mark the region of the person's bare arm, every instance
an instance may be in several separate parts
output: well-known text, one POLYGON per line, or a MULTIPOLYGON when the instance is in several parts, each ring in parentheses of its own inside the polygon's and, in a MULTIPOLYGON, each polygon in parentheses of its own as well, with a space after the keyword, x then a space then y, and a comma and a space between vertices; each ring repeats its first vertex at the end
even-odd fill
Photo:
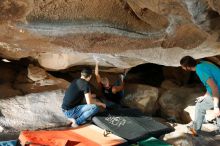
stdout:
POLYGON ((103 106, 101 107, 106 108, 106 105, 103 103, 97 101, 93 99, 91 93, 90 92, 85 94, 86 103, 89 104, 95 104, 99 106, 103 106))
POLYGON ((123 81, 122 85, 118 86, 113 86, 112 89, 112 93, 114 93, 114 94, 123 90, 124 90, 124 83, 123 81))
MULTIPOLYGON (((125 86, 124 81, 124 79, 125 75, 121 75, 120 78, 121 81, 121 85, 115 86, 112 87, 112 93, 114 93, 114 94, 123 90, 124 90, 124 84, 125 86)), ((126 73, 125 72, 125 74, 126 74, 126 73)))
POLYGON ((96 79, 98 83, 101 83, 101 76, 99 74, 98 61, 96 61, 95 72, 96 79))
POLYGON ((214 109, 216 116, 220 116, 219 105, 219 91, 218 87, 212 78, 209 78, 207 81, 207 83, 210 87, 212 91, 213 101, 214 105, 214 109))
POLYGON ((85 94, 86 103, 88 104, 92 104, 92 96, 90 92, 85 94))

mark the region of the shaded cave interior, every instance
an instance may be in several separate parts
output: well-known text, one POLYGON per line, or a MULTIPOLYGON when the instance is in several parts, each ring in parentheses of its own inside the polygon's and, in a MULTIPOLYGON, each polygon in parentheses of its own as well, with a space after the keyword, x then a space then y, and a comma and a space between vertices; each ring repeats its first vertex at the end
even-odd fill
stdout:
MULTIPOLYGON (((27 69, 30 63, 36 66, 40 66, 37 61, 30 58, 25 58, 18 60, 10 60, 10 62, 5 61, 5 59, 1 58, 0 66, 2 70, 0 78, 0 87, 3 92, 1 92, 1 99, 8 98, 12 98, 15 96, 21 96, 27 94, 47 91, 52 90, 60 89, 60 88, 65 90, 65 88, 58 85, 48 85, 37 87, 35 87, 36 83, 27 77, 28 72, 27 69)), ((147 64, 142 64, 137 66, 130 69, 127 74, 125 80, 125 84, 140 84, 147 85, 155 87, 159 89, 159 94, 164 91, 162 85, 165 80, 169 80, 174 83, 178 87, 187 86, 192 88, 197 84, 201 84, 198 78, 194 72, 186 72, 181 69, 181 67, 170 67, 149 63, 145 63, 147 64)), ((80 77, 80 73, 81 69, 88 66, 75 66, 68 69, 59 71, 47 71, 47 73, 57 78, 61 78, 69 82, 79 77, 80 77)), ((106 72, 104 67, 100 66, 100 72, 101 76, 105 76, 109 78, 111 83, 112 83, 119 78, 119 73, 114 73, 106 72)), ((95 80, 95 76, 92 76, 91 82, 94 92, 98 93, 97 84, 95 80)), ((154 116, 160 116, 160 110, 159 110, 152 115, 154 116)), ((191 121, 182 121, 182 123, 187 123, 191 121)), ((94 69, 94 66, 89 66, 90 67, 94 69)))

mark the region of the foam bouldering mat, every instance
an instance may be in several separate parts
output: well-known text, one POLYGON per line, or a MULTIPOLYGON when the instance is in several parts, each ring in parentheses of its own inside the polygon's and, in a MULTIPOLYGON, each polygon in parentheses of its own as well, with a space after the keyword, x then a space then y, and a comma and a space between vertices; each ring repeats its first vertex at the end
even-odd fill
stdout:
POLYGON ((42 146, 86 146, 90 145, 95 146, 107 146, 118 145, 122 145, 126 144, 126 140, 117 136, 113 134, 107 135, 109 136, 104 136, 104 130, 94 125, 88 124, 86 125, 80 126, 76 128, 67 129, 65 130, 49 130, 29 131, 22 131, 20 134, 19 139, 22 145, 33 146, 39 145, 42 146))
POLYGON ((130 142, 136 142, 140 140, 154 136, 154 137, 158 137, 165 134, 170 132, 174 130, 173 129, 155 120, 151 117, 145 116, 143 113, 136 109, 124 108, 120 108, 118 109, 106 110, 105 112, 99 113, 95 115, 92 119, 93 123, 105 130, 112 132, 112 133, 121 137, 129 141, 130 142))

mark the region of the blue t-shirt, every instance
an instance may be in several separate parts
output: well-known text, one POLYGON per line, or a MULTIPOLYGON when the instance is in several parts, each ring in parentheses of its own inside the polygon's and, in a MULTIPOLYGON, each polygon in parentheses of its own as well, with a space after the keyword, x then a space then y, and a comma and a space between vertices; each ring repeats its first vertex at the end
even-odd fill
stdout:
POLYGON ((219 67, 218 67, 215 65, 207 61, 201 61, 200 63, 196 65, 196 73, 199 77, 203 84, 205 85, 206 89, 211 96, 212 96, 212 91, 211 87, 207 84, 207 80, 210 78, 213 79, 217 86, 218 86, 219 92, 220 94, 220 71, 219 67))

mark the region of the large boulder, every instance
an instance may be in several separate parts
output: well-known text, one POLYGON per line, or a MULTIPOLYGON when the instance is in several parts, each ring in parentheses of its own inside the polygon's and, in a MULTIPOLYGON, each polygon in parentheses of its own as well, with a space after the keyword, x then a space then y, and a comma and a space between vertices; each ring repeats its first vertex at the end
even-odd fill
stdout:
POLYGON ((60 89, 56 91, 47 92, 41 93, 30 94, 23 96, 17 96, 13 98, 1 99, 0 110, 1 108, 0 125, 1 127, 5 127, 6 129, 17 130, 31 129, 46 128, 58 127, 67 124, 67 120, 62 112, 61 107, 62 101, 64 94, 60 89))
MULTIPOLYGON (((165 80, 161 83, 161 87, 163 90, 167 90, 180 87, 175 81, 171 80, 165 80)), ((177 80, 177 82, 178 82, 178 81, 177 80)))
POLYGON ((156 102, 158 98, 159 94, 159 90, 156 88, 151 86, 138 84, 127 84, 125 88, 125 96, 122 100, 122 102, 123 104, 132 108, 137 108, 141 110, 143 112, 149 115, 150 115, 154 114, 157 109, 157 104, 156 102))
POLYGON ((14 86, 17 90, 18 89, 24 93, 24 94, 35 93, 39 92, 50 91, 60 89, 66 89, 70 83, 64 79, 55 77, 50 74, 44 69, 34 65, 30 64, 27 69, 28 70, 24 70, 20 71, 16 79, 16 83, 15 81, 14 86))
POLYGON ((201 96, 203 93, 201 89, 201 87, 188 88, 186 87, 182 87, 180 88, 173 88, 164 92, 159 99, 160 110, 161 112, 161 116, 170 120, 171 120, 182 123, 189 123, 191 120, 190 114, 184 111, 185 108, 191 105, 195 106, 195 101, 197 97, 201 96))
POLYGON ((44 79, 47 78, 48 74, 45 70, 37 66, 35 66, 32 64, 29 65, 27 71, 28 69, 28 78, 32 80, 33 81, 39 81, 44 79))

